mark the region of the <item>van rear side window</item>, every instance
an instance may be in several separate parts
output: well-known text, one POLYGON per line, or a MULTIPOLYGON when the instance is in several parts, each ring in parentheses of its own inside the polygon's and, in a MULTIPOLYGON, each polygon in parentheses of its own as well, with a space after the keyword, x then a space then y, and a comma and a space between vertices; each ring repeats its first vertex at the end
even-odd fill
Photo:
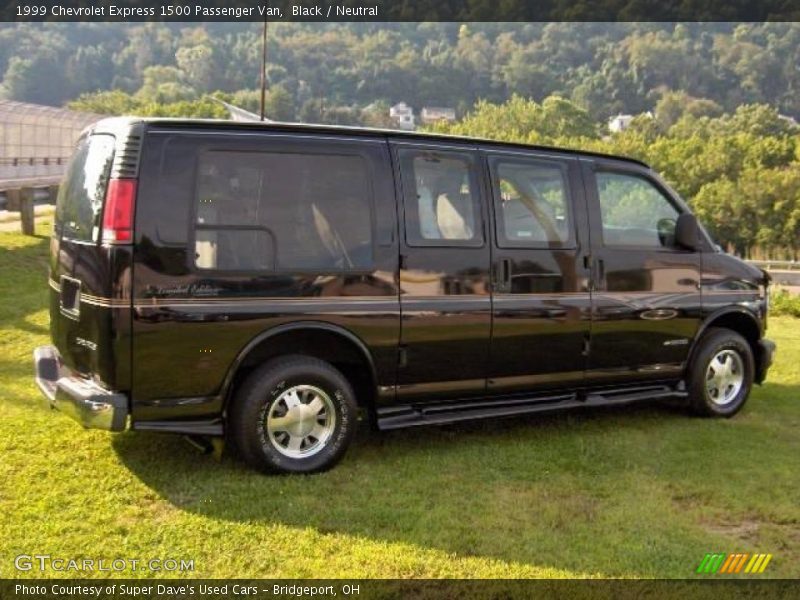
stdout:
POLYGON ((114 154, 115 138, 110 135, 91 135, 80 140, 69 166, 57 200, 56 215, 56 233, 61 235, 63 239, 81 241, 98 241, 100 234, 100 220, 114 154))
POLYGON ((371 189, 366 162, 357 155, 329 155, 305 153, 278 153, 209 151, 199 157, 196 205, 194 250, 196 267, 203 269, 239 271, 303 270, 318 272, 364 270, 372 266, 372 234, 371 189))

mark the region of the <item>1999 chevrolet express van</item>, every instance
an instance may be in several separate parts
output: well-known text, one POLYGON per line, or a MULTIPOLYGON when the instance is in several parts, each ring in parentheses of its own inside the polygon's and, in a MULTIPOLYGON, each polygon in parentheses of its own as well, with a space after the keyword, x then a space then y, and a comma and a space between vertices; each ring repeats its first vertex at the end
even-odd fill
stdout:
POLYGON ((100 121, 81 137, 59 196, 49 259, 52 345, 35 349, 36 381, 52 405, 91 428, 172 432, 198 436, 228 436, 248 463, 266 471, 309 472, 328 468, 339 460, 353 437, 360 414, 381 429, 676 397, 702 415, 729 417, 742 408, 753 384, 764 380, 775 346, 765 339, 769 276, 718 249, 683 202, 649 167, 635 160, 582 152, 434 135, 318 126, 124 118, 100 121))

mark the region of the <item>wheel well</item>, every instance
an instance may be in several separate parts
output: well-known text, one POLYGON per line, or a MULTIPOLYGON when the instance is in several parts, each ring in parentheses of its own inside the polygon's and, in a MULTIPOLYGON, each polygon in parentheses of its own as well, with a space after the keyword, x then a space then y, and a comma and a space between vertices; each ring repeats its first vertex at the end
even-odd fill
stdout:
POLYGON ((743 313, 736 312, 721 315, 709 323, 707 327, 722 327, 726 329, 731 329, 746 339, 755 354, 758 347, 758 341, 761 336, 761 330, 753 317, 749 317, 743 313))
POLYGON ((265 338, 248 351, 246 355, 236 369, 226 395, 226 404, 234 395, 241 384, 255 368, 274 358, 292 354, 306 355, 328 362, 340 371, 347 379, 353 388, 358 405, 370 414, 373 408, 376 385, 372 368, 364 349, 345 335, 331 330, 309 327, 280 332, 265 338))
POLYGON ((711 327, 726 328, 736 332, 743 336, 749 344, 755 358, 758 359, 758 341, 762 335, 760 329, 754 318, 740 312, 729 312, 721 315, 710 321, 707 325, 706 330, 711 327))

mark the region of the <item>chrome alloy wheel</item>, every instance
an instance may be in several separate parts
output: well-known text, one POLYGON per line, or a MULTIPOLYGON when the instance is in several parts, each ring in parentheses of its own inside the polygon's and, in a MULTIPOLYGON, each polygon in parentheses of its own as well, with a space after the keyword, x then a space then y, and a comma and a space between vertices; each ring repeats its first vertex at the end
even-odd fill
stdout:
POLYGON ((742 358, 736 351, 729 349, 720 350, 711 360, 706 371, 706 390, 711 401, 718 405, 727 405, 737 396, 742 388, 744 380, 744 368, 742 358))
POLYGON ((333 434, 336 422, 336 415, 333 402, 328 394, 319 388, 308 385, 297 385, 286 390, 271 404, 266 421, 266 429, 271 443, 282 454, 291 458, 305 458, 313 455, 322 450, 333 434))

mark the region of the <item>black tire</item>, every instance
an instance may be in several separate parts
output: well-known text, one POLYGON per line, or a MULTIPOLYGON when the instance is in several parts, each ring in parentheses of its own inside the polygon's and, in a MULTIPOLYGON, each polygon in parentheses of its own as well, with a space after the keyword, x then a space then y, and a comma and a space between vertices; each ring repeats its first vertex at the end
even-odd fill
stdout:
POLYGON ((709 417, 731 417, 741 410, 750 394, 754 377, 754 360, 752 350, 748 342, 740 335, 732 330, 721 328, 709 328, 700 341, 691 363, 689 377, 689 399, 692 410, 697 414, 709 417), (734 395, 737 386, 724 377, 719 382, 715 380, 709 364, 718 357, 725 359, 721 362, 714 361, 725 368, 729 365, 734 376, 741 370, 741 385, 734 395), (735 356, 739 358, 737 363, 735 356))
POLYGON ((294 355, 271 360, 251 373, 237 392, 228 412, 227 420, 229 437, 245 461, 251 466, 264 472, 309 473, 327 470, 336 464, 343 456, 357 429, 357 407, 352 387, 344 376, 329 363, 308 356, 294 355), (268 418, 272 424, 290 416, 289 397, 294 406, 306 405, 295 410, 308 412, 294 414, 292 424, 294 431, 275 431, 267 425, 268 418), (320 423, 324 424, 322 439, 315 438, 312 431, 306 429, 320 423), (311 407, 316 400, 325 406, 324 410, 317 415, 311 407), (292 449, 292 444, 298 437, 306 447, 292 449))

